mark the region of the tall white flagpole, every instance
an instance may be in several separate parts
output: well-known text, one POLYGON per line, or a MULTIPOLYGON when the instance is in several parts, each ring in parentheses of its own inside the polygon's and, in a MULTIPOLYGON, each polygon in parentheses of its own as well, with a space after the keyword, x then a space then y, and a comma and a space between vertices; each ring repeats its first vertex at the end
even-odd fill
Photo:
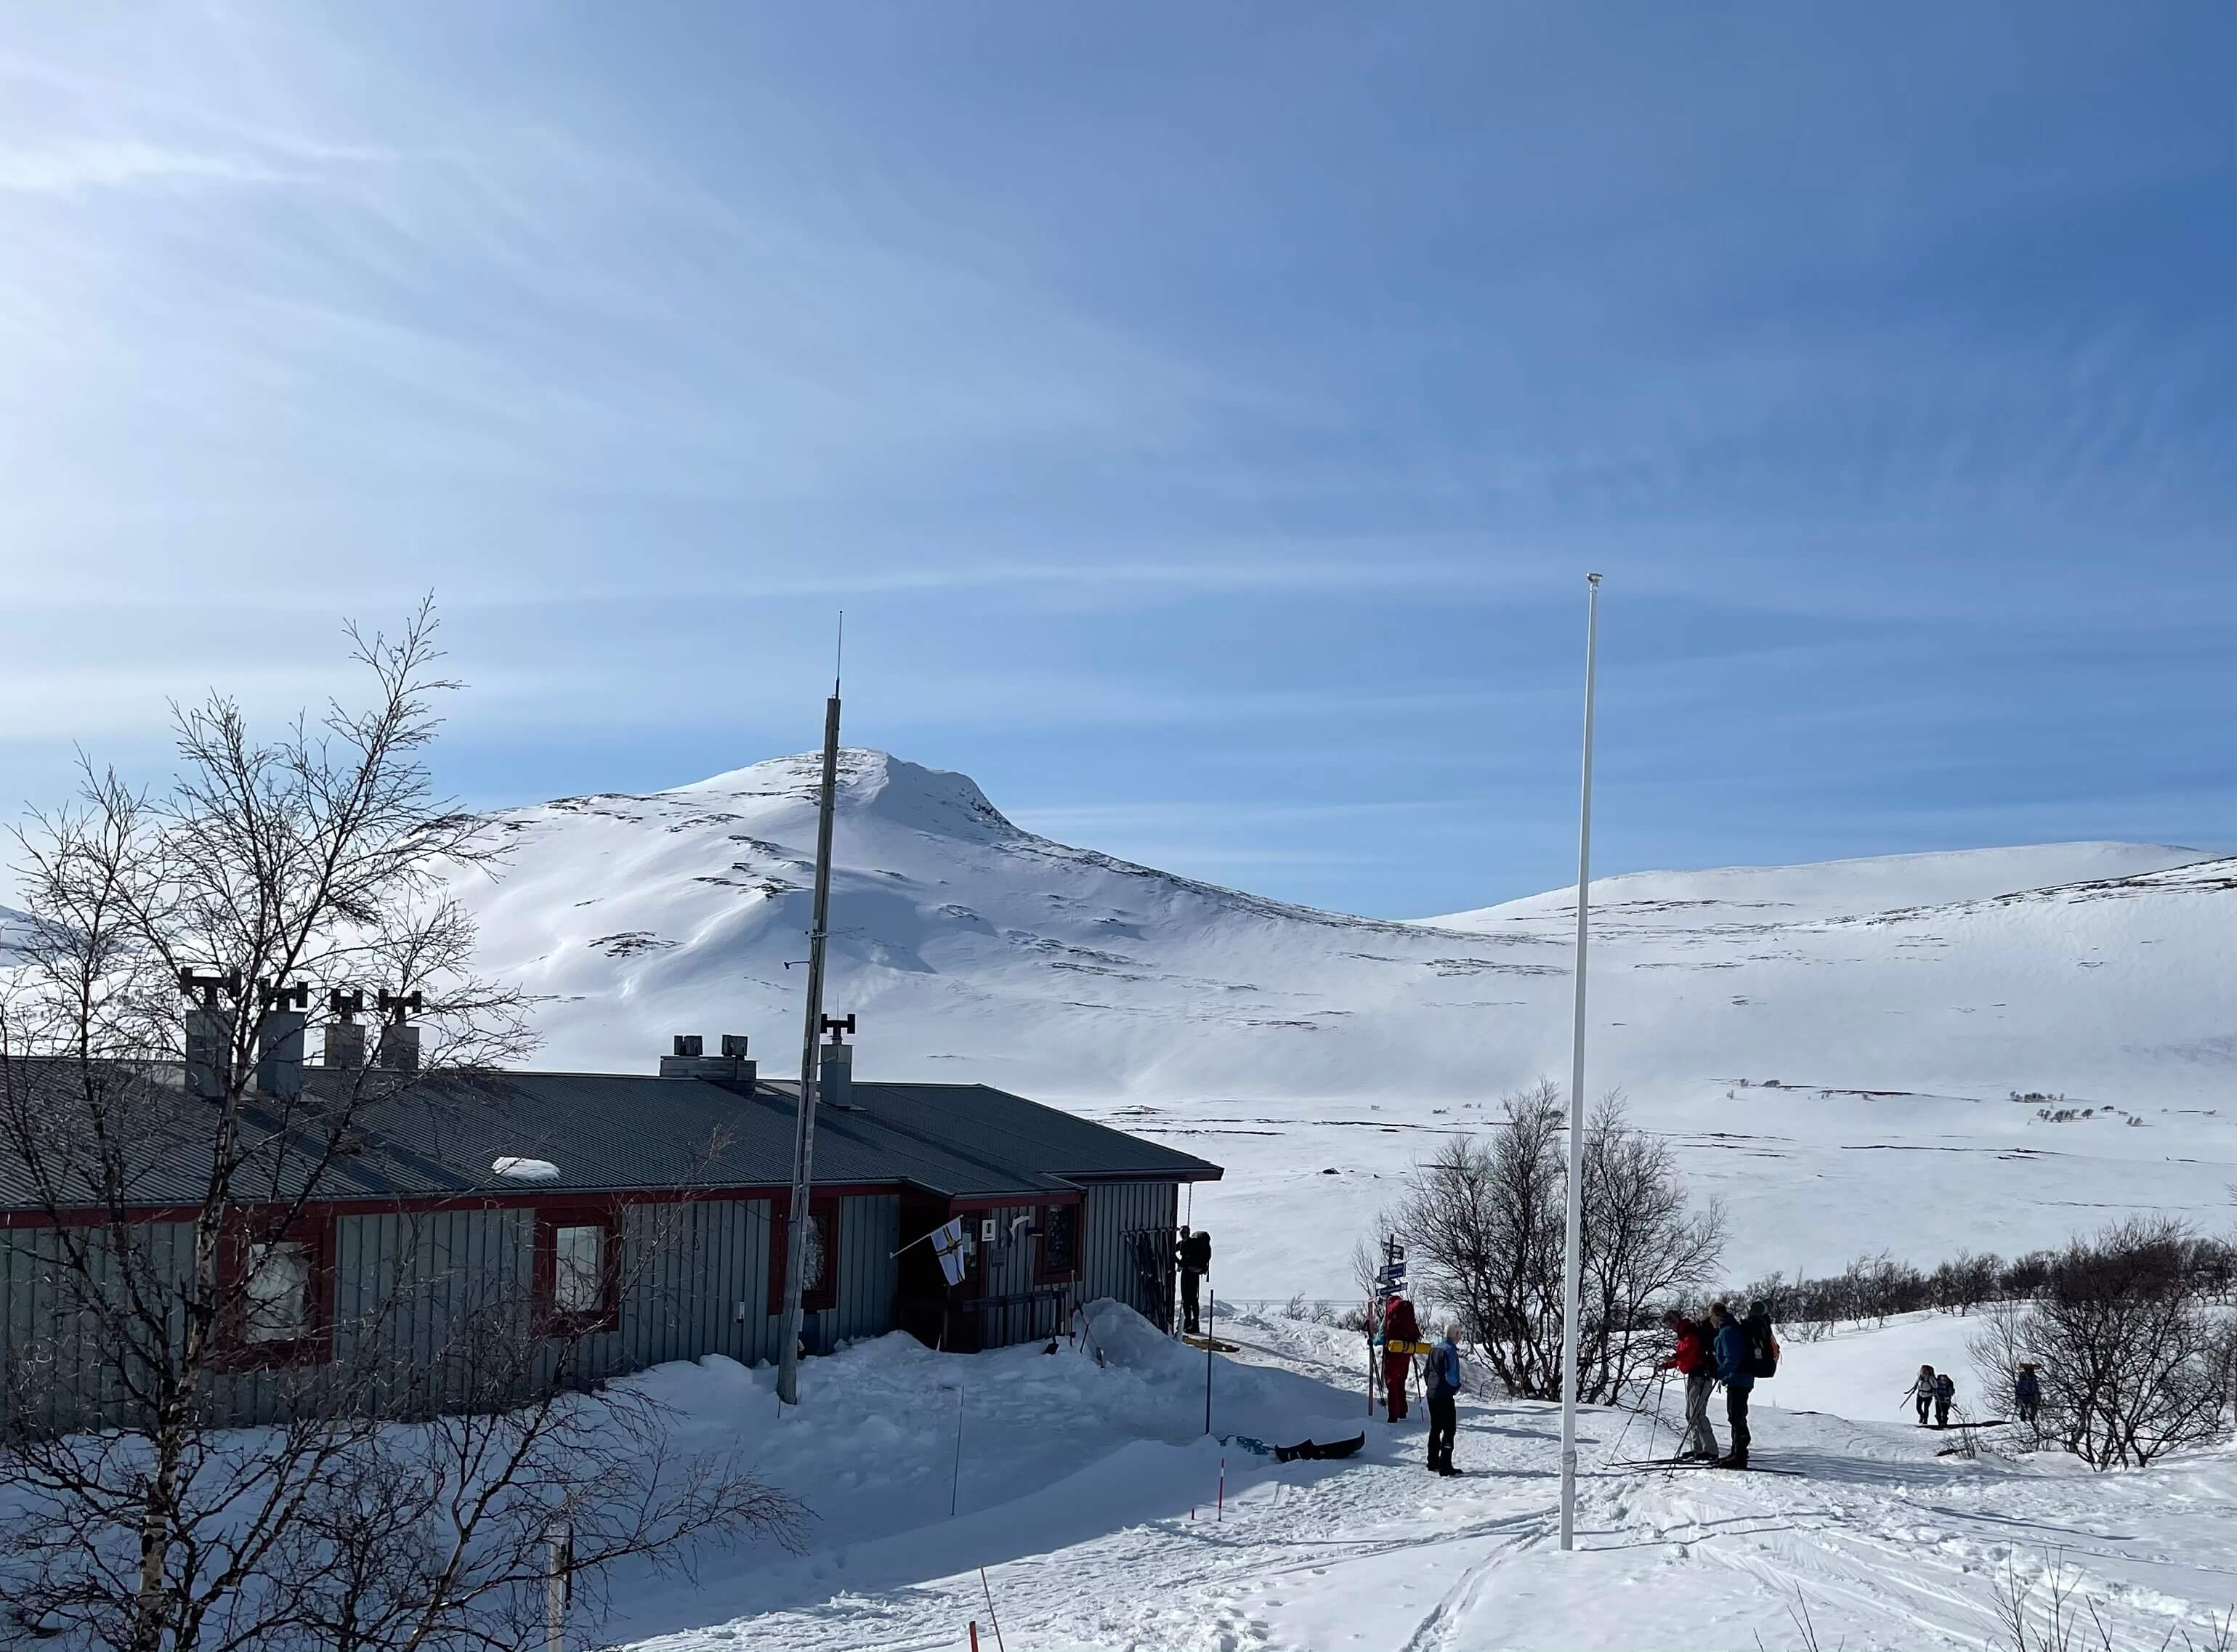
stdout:
POLYGON ((1589 573, 1580 836, 1578 859, 1572 1070, 1569 1104, 1563 1309, 1560 1550, 1573 1550, 1577 1458, 1576 1407, 1581 1285, 1581 1232, 1587 929, 1597 606, 1600 574, 1589 573))

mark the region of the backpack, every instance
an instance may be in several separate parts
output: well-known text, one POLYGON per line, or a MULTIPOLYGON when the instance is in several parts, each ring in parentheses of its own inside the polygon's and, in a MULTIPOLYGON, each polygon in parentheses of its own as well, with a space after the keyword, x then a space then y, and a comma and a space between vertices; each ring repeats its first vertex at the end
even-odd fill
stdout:
POLYGON ((1745 1373, 1756 1380, 1775 1377, 1780 1352, 1765 1302, 1759 1301, 1752 1304, 1741 1326, 1745 1346, 1745 1373))
POLYGON ((1430 1358, 1430 1371, 1436 1392, 1456 1394, 1461 1391, 1462 1379, 1460 1357, 1455 1346, 1441 1342, 1435 1346, 1430 1358))

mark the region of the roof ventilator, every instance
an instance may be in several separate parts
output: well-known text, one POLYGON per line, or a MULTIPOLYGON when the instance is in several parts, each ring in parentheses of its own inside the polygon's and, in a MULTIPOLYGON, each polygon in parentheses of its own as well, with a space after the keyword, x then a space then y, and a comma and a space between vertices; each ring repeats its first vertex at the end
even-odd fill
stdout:
POLYGON ((322 1065, 330 1070, 362 1070, 366 1063, 366 1028, 355 1019, 366 1007, 362 991, 333 989, 327 993, 327 1006, 331 1017, 325 1030, 322 1065))
POLYGON ((381 1028, 378 1055, 380 1068, 401 1073, 419 1072, 421 1061, 421 1029, 407 1021, 406 1017, 424 1011, 423 996, 419 991, 394 995, 382 990, 379 994, 376 1005, 386 1020, 381 1028))
POLYGON ((726 1081, 751 1086, 757 1076, 757 1063, 749 1057, 748 1036, 726 1034, 721 1037, 721 1055, 713 1056, 703 1054, 703 1038, 699 1035, 676 1035, 673 1039, 673 1053, 661 1057, 658 1070, 660 1077, 726 1081))
POLYGON ((303 984, 287 985, 264 981, 259 986, 260 1018, 256 1025, 255 1086, 261 1094, 278 1099, 292 1099, 300 1095, 303 1088, 305 1039, 310 989, 303 984))
POLYGON ((232 1046, 236 1004, 242 995, 243 979, 237 968, 221 975, 202 975, 188 967, 179 970, 178 987, 190 1001, 184 1019, 185 1043, 185 1085, 188 1093, 209 1100, 221 1100, 227 1095, 232 1078, 232 1046))
POLYGON ((844 1043, 844 1035, 855 1032, 855 1017, 850 1014, 843 1017, 822 1017, 822 1029, 829 1035, 829 1040, 821 1047, 818 1060, 818 1103, 821 1107, 848 1111, 860 1110, 853 1097, 853 1047, 844 1043))

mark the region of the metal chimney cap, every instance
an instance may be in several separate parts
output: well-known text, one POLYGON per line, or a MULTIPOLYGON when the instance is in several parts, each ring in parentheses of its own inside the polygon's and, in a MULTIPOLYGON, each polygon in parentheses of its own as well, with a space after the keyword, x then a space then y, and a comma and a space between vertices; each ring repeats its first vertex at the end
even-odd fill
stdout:
POLYGON ((673 1054, 678 1057, 697 1057, 703 1055, 703 1041, 702 1035, 675 1035, 673 1038, 673 1054))

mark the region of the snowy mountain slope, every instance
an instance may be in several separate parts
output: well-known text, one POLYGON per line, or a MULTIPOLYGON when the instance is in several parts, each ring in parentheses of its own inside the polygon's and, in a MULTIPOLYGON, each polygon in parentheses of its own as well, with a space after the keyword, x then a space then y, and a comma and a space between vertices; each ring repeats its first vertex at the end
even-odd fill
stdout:
POLYGON ((5 906, 0 906, 0 968, 22 961, 22 945, 30 933, 32 921, 27 914, 5 906))
MULTIPOLYGON (((1773 925, 1977 901, 2062 885, 2117 881, 2207 859, 2199 851, 2174 846, 2113 842, 2078 842, 1978 850, 1904 854, 1784 866, 1748 866, 1682 872, 1647 872, 1594 880, 1593 912, 1612 930, 1773 925)), ((1489 933, 1512 923, 1574 923, 1574 889, 1566 888, 1492 906, 1423 920, 1427 925, 1489 933)))
MULTIPOLYGON (((2216 1220, 2229 1178, 2237 864, 2156 846, 2083 844, 1765 869, 1644 874, 1595 883, 1589 1087, 1617 1088, 1734 1207, 1735 1253, 1818 1267, 1877 1245, 1925 1257, 1962 1246, 2023 1249, 2129 1208, 2168 1206, 2216 1220), (2063 1093, 2077 1117, 2054 1122, 2012 1092, 2063 1093)), ((1230 1166, 1229 1181, 1197 1195, 1223 1225, 1222 1287, 1257 1295, 1340 1287, 1341 1252, 1434 1132, 1473 1123, 1501 1091, 1567 1070, 1573 912, 1567 891, 1426 923, 1366 919, 1270 901, 1052 842, 1013 826, 968 780, 870 751, 846 752, 836 840, 829 1007, 860 1016, 862 1076, 984 1079, 1170 1136, 1230 1166)), ((674 1032, 747 1031, 772 1075, 795 1057, 815 835, 815 759, 779 759, 660 793, 574 798, 493 817, 515 852, 510 876, 461 888, 483 923, 484 964, 546 995, 544 1065, 649 1068, 674 1032)))

